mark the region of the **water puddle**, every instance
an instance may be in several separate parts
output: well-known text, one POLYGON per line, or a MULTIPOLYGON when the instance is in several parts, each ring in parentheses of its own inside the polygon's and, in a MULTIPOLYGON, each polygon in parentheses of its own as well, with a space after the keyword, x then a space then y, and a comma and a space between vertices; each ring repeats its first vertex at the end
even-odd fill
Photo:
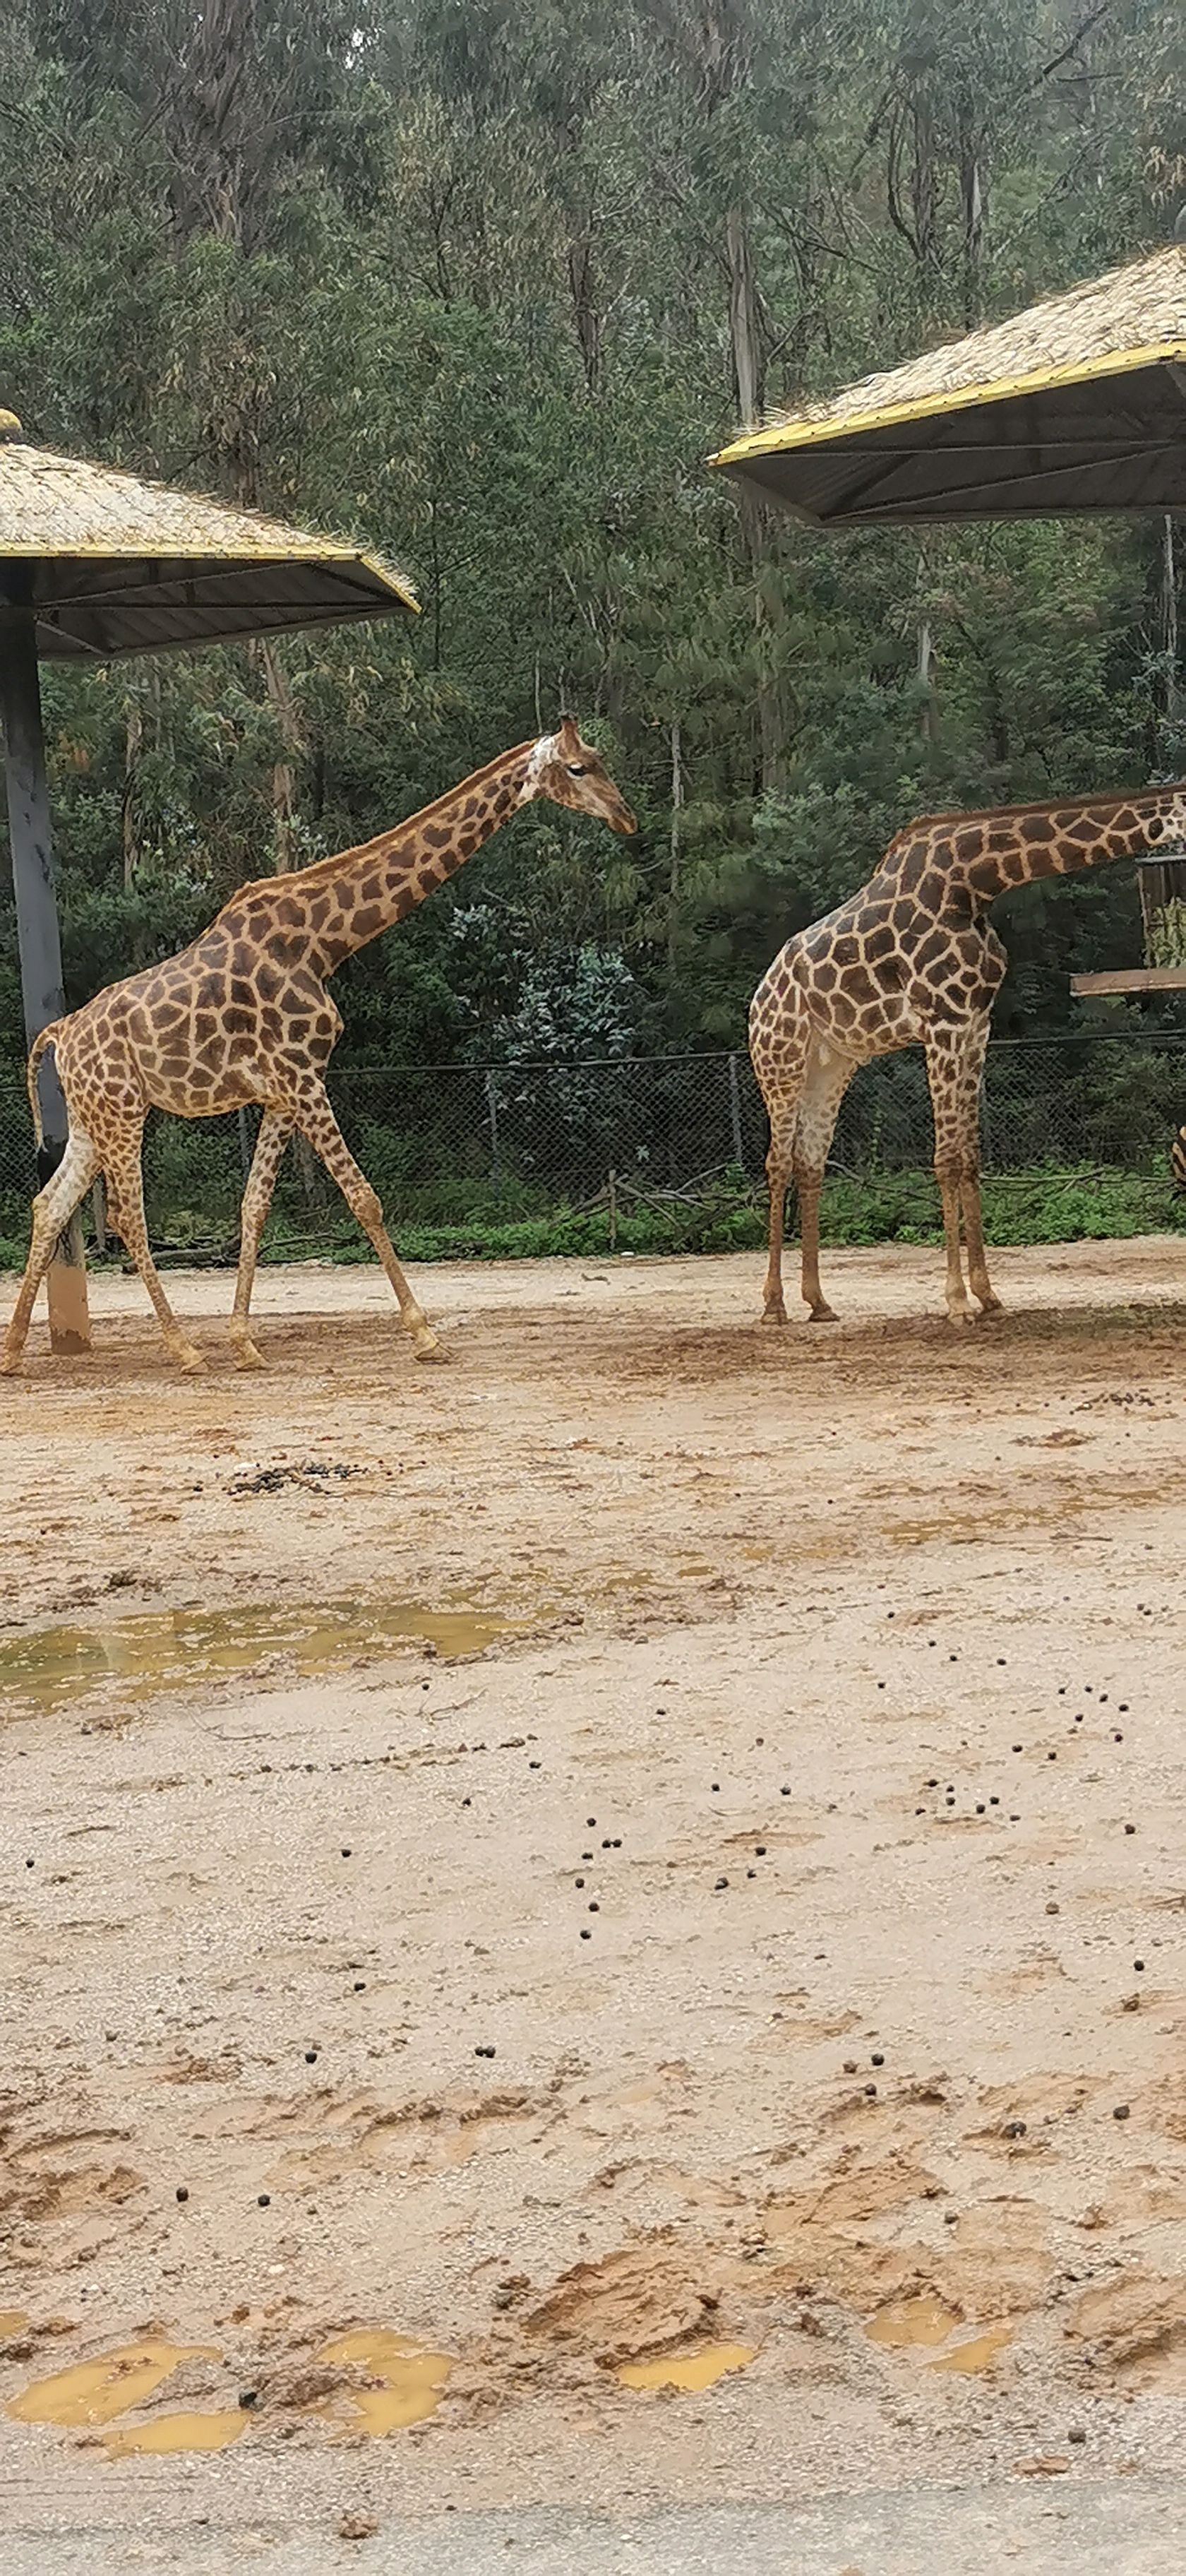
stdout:
POLYGON ((1002 2350, 1012 2342, 1013 2328, 1004 2326, 986 2330, 973 2339, 940 2356, 928 2366, 936 2370, 972 2375, 988 2369, 1002 2350))
MULTIPOLYGON (((451 2358, 430 2350, 414 2340, 386 2329, 360 2329, 338 2337, 323 2347, 316 2358, 324 2365, 353 2364, 365 2370, 373 2384, 344 2391, 357 2414, 351 2427, 376 2437, 424 2420, 436 2411, 453 2365, 451 2358)), ((342 2421, 334 2409, 333 2420, 342 2421)))
POLYGON ((960 2311, 933 2294, 921 2294, 885 2304, 865 2326, 866 2338, 883 2347, 893 2349, 928 2349, 935 2353, 927 2368, 970 2376, 990 2368, 998 2353, 1013 2340, 1013 2329, 1007 2325, 984 2329, 946 2350, 938 2352, 965 2323, 960 2311))
POLYGON ((247 2412, 237 2408, 223 2411, 179 2412, 106 2433, 102 2438, 110 2458, 121 2458, 138 2454, 163 2454, 221 2450, 236 2442, 251 2419, 247 2412))
POLYGON ((755 2358, 756 2347, 720 2343, 703 2346, 687 2352, 670 2354, 659 2359, 618 2365, 615 2374, 621 2385, 632 2389, 643 2390, 671 2387, 684 2391, 703 2391, 728 2373, 744 2368, 755 2358))
POLYGON ((46 1714, 65 1708, 98 1684, 111 1681, 134 1685, 137 1697, 191 1688, 212 1677, 245 1672, 266 1656, 290 1657, 300 1678, 313 1678, 346 1668, 356 1657, 379 1656, 410 1642, 426 1641, 447 1658, 477 1653, 507 1634, 523 1633, 529 1623, 463 1606, 437 1609, 413 1603, 340 1602, 303 1607, 244 1605, 221 1611, 182 1610, 135 1615, 100 1626, 57 1626, 0 1640, 0 1694, 46 1714))
POLYGON ((886 2348, 930 2347, 942 2345, 963 2321, 959 2312, 934 2295, 920 2295, 888 2303, 878 2311, 865 2328, 867 2338, 886 2348))
POLYGON ((149 2338, 117 2348, 93 2361, 79 2364, 29 2386, 6 2404, 6 2412, 18 2421, 68 2427, 91 2427, 109 2422, 150 2398, 182 2361, 196 2358, 217 2360, 221 2356, 209 2347, 176 2345, 163 2338, 149 2338))

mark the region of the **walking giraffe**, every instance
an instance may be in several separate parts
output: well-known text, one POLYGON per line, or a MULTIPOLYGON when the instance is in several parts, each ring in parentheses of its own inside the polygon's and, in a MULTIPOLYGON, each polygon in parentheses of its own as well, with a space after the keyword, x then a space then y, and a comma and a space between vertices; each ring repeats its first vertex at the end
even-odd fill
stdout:
POLYGON ((1034 879, 1094 868, 1186 836, 1186 787, 1178 785, 1144 793, 920 818, 896 835, 867 885, 837 909, 787 942, 752 996, 749 1049, 769 1115, 769 1255, 763 1321, 786 1322, 781 1273, 785 1190, 794 1176, 800 1207, 802 1293, 814 1322, 835 1320, 819 1277, 819 1203, 824 1169, 843 1094, 858 1064, 916 1043, 924 1045, 935 1127, 935 1169, 942 1200, 946 1253, 946 1303, 954 1324, 977 1320, 963 1277, 960 1234, 962 1217, 971 1292, 985 1314, 999 1311, 986 1266, 979 1188, 979 1092, 992 1006, 1007 966, 1006 951, 985 914, 998 894, 1034 879))
POLYGON ((521 806, 540 796, 602 820, 618 833, 632 833, 636 822, 596 753, 567 715, 556 732, 514 747, 411 818, 355 849, 241 887, 190 948, 113 986, 39 1034, 29 1057, 29 1094, 40 1145, 36 1076, 41 1053, 52 1043, 69 1113, 68 1143, 62 1161, 35 1200, 31 1251, 0 1356, 0 1374, 18 1368, 38 1287, 63 1227, 100 1169, 107 1178, 110 1222, 122 1236, 152 1300, 169 1353, 186 1372, 202 1368, 202 1356, 180 1329, 151 1258, 144 1217, 141 1153, 144 1122, 150 1105, 192 1119, 259 1103, 264 1112, 243 1201, 240 1258, 230 1334, 241 1367, 261 1365, 250 1331, 249 1308, 260 1239, 282 1155, 295 1129, 305 1136, 339 1186, 383 1265, 419 1359, 441 1358, 440 1345, 404 1276, 382 1221, 380 1202, 346 1145, 325 1092, 325 1070, 343 1025, 326 983, 344 960, 402 918, 457 870, 521 806))

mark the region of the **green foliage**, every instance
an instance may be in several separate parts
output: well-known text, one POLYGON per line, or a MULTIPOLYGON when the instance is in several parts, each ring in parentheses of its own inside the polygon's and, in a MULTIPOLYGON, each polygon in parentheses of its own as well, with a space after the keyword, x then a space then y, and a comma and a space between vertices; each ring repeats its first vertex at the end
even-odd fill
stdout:
MULTIPOLYGON (((1169 666, 1159 529, 1138 524, 816 536, 782 521, 757 530, 704 460, 731 430, 745 385, 769 406, 819 392, 1164 238, 1186 166, 1182 17, 1163 0, 1072 10, 1068 0, 601 0, 266 0, 12 0, 1 21, 0 392, 37 439, 358 534, 416 576, 424 617, 290 640, 276 653, 214 651, 48 677, 46 692, 70 1001, 185 939, 243 877, 363 838, 575 701, 620 771, 643 826, 629 847, 565 817, 521 817, 465 879, 343 973, 344 1064, 484 1057, 500 1034, 565 1019, 594 955, 650 1046, 738 1045, 748 993, 786 932, 850 890, 911 811, 1180 773, 1186 744, 1169 666), (284 774, 291 772, 296 820, 277 835, 284 774)), ((1131 962, 1140 933, 1129 871, 1025 890, 1002 908, 1014 963, 999 1022, 1013 1032, 1067 1022, 1069 966, 1131 962)), ((0 1062, 23 1053, 10 908, 0 894, 0 1062)))
MULTIPOLYGON (((990 1245, 1056 1244, 1082 1239, 1129 1238, 1152 1232, 1186 1232, 1186 1201, 1159 1177, 1084 1168, 1078 1172, 1048 1172, 984 1181, 985 1228, 990 1245)), ((577 1210, 561 1208, 512 1219, 477 1208, 467 1224, 410 1222, 400 1228, 400 1254, 413 1260, 506 1259, 553 1256, 607 1256, 611 1253, 610 1218, 605 1207, 577 1210)), ((765 1209, 750 1192, 721 1189, 690 1203, 656 1201, 617 1215, 615 1251, 620 1254, 720 1253, 761 1249, 766 1241, 765 1209)), ((914 1173, 874 1182, 829 1178, 821 1208, 821 1239, 828 1246, 940 1245, 943 1237, 936 1190, 931 1175, 914 1173)), ((332 1258, 350 1264, 371 1259, 369 1247, 356 1236, 339 1241, 332 1258)), ((276 1241, 270 1257, 284 1257, 282 1242, 276 1241)))

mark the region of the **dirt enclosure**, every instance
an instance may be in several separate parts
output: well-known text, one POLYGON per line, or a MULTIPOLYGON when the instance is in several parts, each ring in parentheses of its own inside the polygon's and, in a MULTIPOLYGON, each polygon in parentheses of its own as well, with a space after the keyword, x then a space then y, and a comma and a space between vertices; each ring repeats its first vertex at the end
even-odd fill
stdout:
POLYGON ((758 1329, 759 1260, 528 1264, 419 1274, 453 1365, 417 1367, 373 1270, 267 1272, 257 1297, 267 1374, 237 1376, 221 1335, 227 1277, 178 1277, 174 1292, 211 1362, 202 1380, 172 1375, 135 1281, 96 1282, 94 1355, 51 1364, 39 1323, 24 1376, 0 1388, 4 1472, 2 2197, 0 2523, 52 2511, 111 2523, 260 2509, 270 2494, 367 2515, 484 2503, 797 2495, 900 2479, 1178 2467, 1186 2405, 1186 1856, 1182 1843, 1186 1244, 1154 1240, 997 1255, 1005 1319, 957 1336, 942 1318, 936 1253, 831 1256, 838 1326, 758 1329))

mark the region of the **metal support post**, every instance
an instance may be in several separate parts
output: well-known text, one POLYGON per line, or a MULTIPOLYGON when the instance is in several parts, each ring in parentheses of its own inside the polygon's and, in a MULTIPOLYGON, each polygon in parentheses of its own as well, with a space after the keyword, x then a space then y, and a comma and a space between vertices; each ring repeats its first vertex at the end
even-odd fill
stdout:
POLYGON ((739 1169, 744 1169, 744 1159, 737 1058, 734 1052, 728 1054, 728 1075, 733 1151, 733 1159, 739 1169))
POLYGON ((496 1189, 501 1187, 500 1154, 496 1077, 493 1070, 488 1070, 485 1079, 485 1089, 492 1158, 492 1176, 496 1189))
MULTIPOLYGON (((0 606, 0 710, 5 738, 7 798, 26 1042, 65 1012, 59 925, 53 875, 51 830, 30 577, 14 567, 0 606)), ((88 1349, 91 1343, 81 1222, 77 1210, 58 1244, 47 1279, 51 1349, 64 1355, 88 1349)), ((38 1184, 43 1187, 62 1159, 68 1135, 67 1107, 52 1061, 47 1055, 39 1068, 39 1096, 45 1140, 38 1161, 38 1184)))

